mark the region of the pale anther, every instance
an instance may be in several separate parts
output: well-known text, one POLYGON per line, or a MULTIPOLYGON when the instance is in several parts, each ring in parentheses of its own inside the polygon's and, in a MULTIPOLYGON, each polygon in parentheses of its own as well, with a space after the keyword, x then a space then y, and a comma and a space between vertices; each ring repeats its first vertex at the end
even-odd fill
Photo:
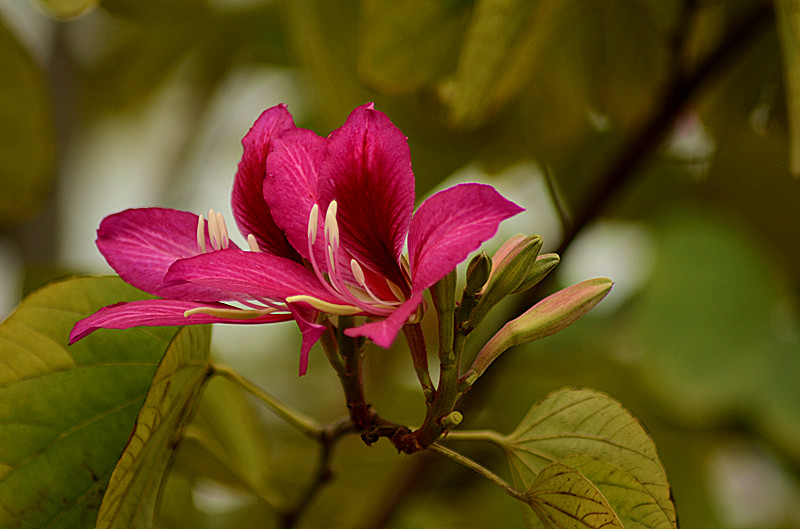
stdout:
POLYGON ((198 247, 201 253, 206 253, 205 230, 205 224, 203 216, 199 214, 198 218, 197 235, 197 239, 198 247))
POLYGON ((333 248, 334 252, 338 250, 339 240, 339 231, 338 224, 336 220, 337 208, 337 203, 334 199, 330 203, 326 212, 325 222, 324 226, 325 230, 324 230, 327 243, 333 248))
POLYGON ((247 239, 248 246, 251 251, 255 252, 259 252, 261 251, 256 239, 254 235, 251 233, 252 234, 248 234, 247 239))
POLYGON ((209 237, 211 241, 211 245, 214 250, 219 250, 219 241, 217 223, 217 219, 216 214, 213 209, 209 209, 208 216, 208 225, 209 237))
POLYGON ((229 244, 229 237, 226 225, 224 218, 221 213, 217 212, 217 228, 219 231, 219 236, 220 244, 221 248, 228 248, 229 244))
POLYGON ((317 235, 318 227, 319 207, 316 203, 312 206, 309 218, 308 229, 308 239, 312 245, 315 243, 317 235))
POLYGON ((351 259, 350 265, 354 276, 358 283, 362 286, 366 286, 365 276, 363 271, 360 265, 355 259, 351 259))

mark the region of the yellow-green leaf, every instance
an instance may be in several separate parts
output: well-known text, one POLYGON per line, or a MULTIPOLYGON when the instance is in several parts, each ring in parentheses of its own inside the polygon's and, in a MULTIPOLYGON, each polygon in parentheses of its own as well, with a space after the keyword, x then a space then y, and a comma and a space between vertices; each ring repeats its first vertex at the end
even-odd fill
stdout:
POLYGON ((790 165, 792 173, 796 176, 800 176, 800 0, 776 0, 775 6, 778 32, 783 56, 784 74, 789 122, 790 158, 790 165))
POLYGON ((516 429, 506 437, 504 445, 515 480, 520 488, 526 488, 536 481, 538 474, 548 465, 570 455, 581 454, 593 457, 612 464, 628 472, 644 486, 660 507, 673 519, 675 515, 666 474, 657 454, 654 443, 640 423, 616 401, 605 395, 595 391, 583 389, 563 389, 548 395, 545 399, 534 405, 516 429))
POLYGON ((469 12, 469 4, 464 2, 443 2, 439 0, 410 1, 406 0, 367 0, 361 4, 359 23, 358 68, 361 79, 370 86, 385 93, 399 94, 414 91, 431 84, 455 64, 455 45, 460 42, 465 20, 469 12))
POLYGON ((575 529, 623 529, 623 525, 611 506, 600 491, 588 479, 575 469, 560 463, 553 463, 542 470, 525 494, 527 502, 546 528, 575 529))
POLYGON ((37 0, 37 4, 46 12, 50 15, 57 18, 70 18, 79 15, 96 6, 100 0, 37 0))
POLYGON ((0 172, 0 227, 7 226, 26 219, 35 213, 44 201, 50 188, 55 159, 55 141, 54 124, 47 86, 42 72, 31 56, 0 20, 0 63, 3 73, 0 80, 0 172))
POLYGON ((646 486, 637 479, 629 472, 613 464, 591 456, 583 455, 576 455, 563 458, 559 462, 573 468, 585 477, 601 492, 621 521, 625 529, 670 529, 676 527, 675 511, 663 509, 656 499, 646 486))
POLYGON ((126 331, 99 331, 71 346, 67 345, 68 335, 75 321, 106 305, 125 300, 144 299, 146 295, 116 278, 84 278, 70 279, 49 285, 31 294, 0 327, 0 527, 61 529, 92 528, 108 481, 129 436, 159 361, 176 331, 175 327, 133 329, 126 331))
POLYGON ((136 528, 148 528, 152 526, 160 493, 185 425, 190 418, 203 386, 212 372, 209 359, 210 326, 189 326, 183 328, 176 334, 155 374, 145 402, 136 421, 136 427, 113 473, 97 519, 97 529, 136 528))

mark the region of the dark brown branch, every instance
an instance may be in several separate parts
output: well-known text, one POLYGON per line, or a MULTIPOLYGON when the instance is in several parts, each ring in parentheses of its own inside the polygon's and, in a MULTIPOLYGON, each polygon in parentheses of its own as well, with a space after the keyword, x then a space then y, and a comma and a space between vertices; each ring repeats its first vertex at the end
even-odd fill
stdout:
POLYGON ((596 190, 576 212, 573 222, 567 226, 557 253, 563 254, 579 232, 590 222, 598 217, 603 210, 622 188, 629 182, 646 159, 663 141, 690 100, 735 58, 766 28, 773 17, 772 6, 760 2, 731 27, 715 49, 692 71, 685 76, 679 71, 661 99, 656 105, 654 114, 644 121, 642 126, 635 130, 625 148, 611 163, 600 179, 596 190))

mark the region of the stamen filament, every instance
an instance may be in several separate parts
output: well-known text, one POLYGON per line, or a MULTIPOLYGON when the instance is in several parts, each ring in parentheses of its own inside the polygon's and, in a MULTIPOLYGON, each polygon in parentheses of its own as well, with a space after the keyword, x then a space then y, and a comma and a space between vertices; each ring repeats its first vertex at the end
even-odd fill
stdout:
POLYGON ((276 312, 275 308, 255 309, 240 309, 232 308, 228 309, 211 307, 198 307, 184 312, 184 317, 189 317, 193 315, 199 314, 228 319, 253 319, 276 312))
POLYGON ((319 310, 330 314, 345 315, 353 315, 364 311, 361 308, 348 305, 341 305, 328 302, 312 296, 304 295, 297 295, 285 298, 287 303, 291 303, 304 302, 319 310))

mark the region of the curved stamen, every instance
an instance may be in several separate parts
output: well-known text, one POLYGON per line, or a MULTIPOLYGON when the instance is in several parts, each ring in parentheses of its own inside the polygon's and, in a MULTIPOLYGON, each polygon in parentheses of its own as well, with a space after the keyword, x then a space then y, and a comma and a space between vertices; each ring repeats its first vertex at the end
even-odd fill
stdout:
POLYGON ((308 238, 310 245, 315 244, 317 236, 318 228, 319 206, 315 203, 312 207, 309 217, 308 228, 308 238))
POLYGON ((201 314, 228 319, 251 319, 277 312, 272 308, 254 310, 240 309, 232 308, 228 309, 212 307, 198 307, 184 312, 184 317, 189 317, 197 314, 201 314))
POLYGON ((367 285, 363 270, 360 265, 355 259, 351 259, 351 269, 356 280, 360 286, 373 301, 378 304, 387 308, 399 305, 400 301, 394 302, 388 302, 379 298, 374 294, 372 292, 367 285))
POLYGON ((360 308, 355 306, 335 304, 307 295, 295 295, 286 298, 287 303, 291 303, 304 302, 319 310, 330 314, 345 315, 350 315, 357 314, 364 311, 360 308))

